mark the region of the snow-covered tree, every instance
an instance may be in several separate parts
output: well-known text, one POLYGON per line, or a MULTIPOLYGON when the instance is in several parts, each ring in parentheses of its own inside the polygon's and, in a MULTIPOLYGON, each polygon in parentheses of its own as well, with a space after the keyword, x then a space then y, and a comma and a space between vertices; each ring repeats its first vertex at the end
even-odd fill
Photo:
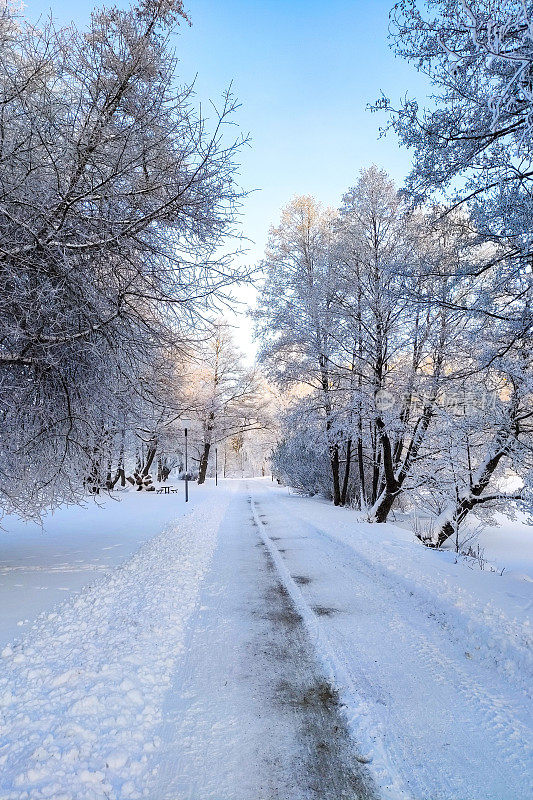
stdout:
POLYGON ((344 320, 339 329, 339 344, 345 351, 339 366, 344 378, 342 385, 345 389, 343 401, 348 411, 347 427, 353 430, 347 444, 347 473, 352 443, 357 454, 359 493, 362 507, 377 501, 382 479, 381 415, 378 408, 380 399, 392 388, 394 398, 400 390, 400 382, 390 378, 394 365, 404 367, 406 344, 410 327, 407 323, 411 310, 405 289, 416 252, 416 244, 408 217, 388 176, 376 167, 362 171, 358 183, 344 194, 338 225, 337 256, 340 267, 343 288, 339 316, 344 320))
MULTIPOLYGON (((407 487, 437 406, 437 398, 445 380, 447 363, 456 354, 465 314, 430 301, 430 291, 439 291, 443 300, 459 294, 450 260, 457 255, 459 237, 448 222, 446 234, 433 233, 428 216, 410 213, 402 204, 396 190, 384 172, 374 167, 362 172, 358 183, 344 195, 340 215, 324 214, 310 198, 297 199, 285 210, 281 227, 273 230, 265 261, 267 278, 257 315, 263 343, 262 355, 273 377, 287 390, 297 385, 305 396, 294 405, 313 429, 312 438, 298 435, 304 451, 315 451, 317 459, 329 450, 332 477, 331 495, 337 505, 355 500, 378 521, 385 521, 394 502, 407 487), (323 420, 324 440, 316 439, 317 417, 323 420)), ((285 436, 285 454, 295 447, 290 433, 285 436)))
POLYGON ((302 196, 294 199, 282 212, 280 226, 271 229, 263 264, 267 276, 255 314, 257 335, 263 340, 260 356, 270 378, 284 389, 299 385, 312 395, 315 408, 322 418, 331 473, 333 501, 337 505, 341 504, 341 490, 340 445, 336 420, 335 399, 339 388, 335 370, 336 348, 337 303, 340 286, 334 247, 334 213, 321 207, 312 197, 302 196))
MULTIPOLYGON (((533 207, 531 199, 533 184, 533 8, 520 0, 432 0, 423 4, 414 0, 401 0, 391 12, 392 38, 397 54, 409 60, 427 76, 435 92, 423 109, 416 100, 407 98, 396 110, 386 97, 374 106, 391 111, 390 124, 404 145, 413 149, 413 168, 405 186, 415 203, 426 201, 434 192, 445 193, 448 210, 461 206, 467 211, 478 240, 494 242, 484 264, 477 264, 477 271, 491 269, 495 285, 501 288, 516 282, 515 295, 521 298, 528 291, 531 299, 531 261, 533 253, 533 207)), ((525 320, 511 304, 499 312, 519 326, 525 320)), ((490 307, 479 306, 478 312, 491 312, 490 307)))
POLYGON ((187 18, 180 0, 143 0, 125 11, 113 8, 94 11, 87 31, 57 30, 51 22, 31 26, 9 3, 0 10, 0 278, 2 286, 0 301, 0 505, 27 515, 82 494, 87 476, 101 471, 100 442, 135 426, 143 376, 164 348, 174 343, 214 295, 223 291, 239 274, 225 246, 240 193, 234 181, 236 143, 223 133, 236 103, 227 94, 213 123, 194 110, 192 87, 176 87, 175 57, 169 48, 169 34, 187 18))
POLYGON ((272 464, 273 472, 277 479, 290 486, 311 494, 321 494, 326 497, 332 497, 332 483, 328 447, 323 422, 319 414, 314 413, 307 402, 303 400, 293 405, 288 412, 282 415, 280 437, 272 455, 272 464))
POLYGON ((298 198, 285 209, 280 227, 272 230, 264 264, 267 275, 255 318, 262 345, 261 356, 270 374, 284 392, 287 406, 281 417, 280 440, 272 455, 275 473, 291 485, 331 497, 337 505, 355 501, 376 522, 385 522, 394 506, 421 504, 434 516, 428 543, 441 545, 475 509, 485 512, 528 497, 531 435, 531 374, 526 333, 527 297, 519 302, 510 287, 505 292, 485 265, 495 245, 479 238, 468 215, 457 211, 443 217, 439 209, 415 210, 405 204, 385 173, 375 167, 363 171, 356 185, 344 195, 339 213, 325 212, 311 198, 298 198), (510 300, 514 306, 514 320, 501 313, 510 300), (489 329, 481 309, 491 307, 493 316, 489 329), (519 488, 505 488, 511 474, 519 488), (516 326, 518 310, 525 321, 516 326))
POLYGON ((234 341, 230 325, 222 319, 214 322, 209 336, 202 342, 198 343, 192 358, 188 374, 184 379, 184 393, 193 416, 198 422, 198 483, 203 483, 206 478, 210 454, 214 445, 245 431, 263 427, 264 421, 262 413, 264 403, 259 376, 255 370, 246 366, 242 355, 234 341))
MULTIPOLYGON (((447 403, 441 411, 436 434, 440 437, 447 432, 449 453, 454 456, 445 469, 440 468, 437 487, 443 502, 428 534, 427 543, 439 547, 450 537, 456 535, 459 527, 472 511, 482 519, 495 510, 507 511, 518 504, 530 511, 532 506, 531 488, 533 429, 533 375, 531 355, 532 339, 524 339, 504 357, 496 359, 489 369, 482 369, 475 382, 470 375, 463 391, 447 397, 447 403), (451 404, 451 420, 448 408, 451 404)), ((443 459, 434 441, 435 455, 433 466, 443 459)))

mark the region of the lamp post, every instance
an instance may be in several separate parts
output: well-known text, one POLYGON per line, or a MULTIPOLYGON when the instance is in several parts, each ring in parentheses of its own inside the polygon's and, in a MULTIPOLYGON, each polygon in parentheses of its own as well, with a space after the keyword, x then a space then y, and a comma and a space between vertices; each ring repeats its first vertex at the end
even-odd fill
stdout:
POLYGON ((187 427, 184 428, 185 442, 185 502, 188 502, 189 497, 188 496, 188 431, 187 427))
POLYGON ((218 483, 218 449, 219 448, 215 447, 215 484, 217 487, 218 483))
POLYGON ((184 445, 185 467, 185 502, 189 502, 188 476, 188 431, 189 419, 183 417, 181 421, 184 429, 184 445))

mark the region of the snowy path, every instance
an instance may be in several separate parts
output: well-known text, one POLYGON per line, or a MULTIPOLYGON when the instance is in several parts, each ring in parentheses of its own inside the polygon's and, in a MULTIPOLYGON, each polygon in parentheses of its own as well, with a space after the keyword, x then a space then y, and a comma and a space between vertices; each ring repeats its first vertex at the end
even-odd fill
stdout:
POLYGON ((303 626, 276 571, 256 525, 246 491, 237 490, 219 532, 219 543, 210 572, 205 580, 200 603, 189 629, 184 662, 180 665, 167 698, 163 724, 159 733, 163 743, 153 759, 158 774, 148 793, 153 800, 370 800, 375 797, 368 770, 357 761, 357 751, 349 736, 336 699, 320 671, 303 626))
MULTIPOLYGON (((532 724, 530 688, 531 655, 527 624, 485 601, 482 584, 463 582, 463 573, 440 558, 446 554, 427 553, 392 526, 370 526, 357 522, 355 513, 297 497, 260 480, 227 483, 142 546, 134 556, 52 612, 42 614, 16 645, 4 647, 0 673, 0 800, 388 800, 524 800, 532 796, 532 724)), ((530 587, 496 578, 502 587, 513 587, 513 603, 526 614, 530 587)))

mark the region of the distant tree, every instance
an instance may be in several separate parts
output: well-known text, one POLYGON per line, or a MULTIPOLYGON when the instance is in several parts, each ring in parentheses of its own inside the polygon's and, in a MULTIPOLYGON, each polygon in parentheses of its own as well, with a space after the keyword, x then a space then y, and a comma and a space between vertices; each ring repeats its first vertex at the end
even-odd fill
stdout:
POLYGON ((246 366, 242 355, 234 342, 230 325, 221 319, 213 324, 211 334, 197 346, 186 383, 185 394, 193 415, 198 421, 200 429, 198 484, 205 482, 212 445, 229 438, 238 442, 243 432, 263 426, 262 410, 264 405, 259 378, 255 370, 246 366))

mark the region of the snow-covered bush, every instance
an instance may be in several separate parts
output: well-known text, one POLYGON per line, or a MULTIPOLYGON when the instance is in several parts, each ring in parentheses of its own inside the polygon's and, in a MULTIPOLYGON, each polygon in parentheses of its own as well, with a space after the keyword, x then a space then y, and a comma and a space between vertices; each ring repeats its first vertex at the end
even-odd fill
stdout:
POLYGON ((304 429, 285 424, 282 428, 282 438, 273 451, 271 458, 273 474, 286 485, 314 494, 321 494, 332 500, 331 474, 329 466, 328 448, 323 436, 316 431, 314 437, 309 429, 304 429))

